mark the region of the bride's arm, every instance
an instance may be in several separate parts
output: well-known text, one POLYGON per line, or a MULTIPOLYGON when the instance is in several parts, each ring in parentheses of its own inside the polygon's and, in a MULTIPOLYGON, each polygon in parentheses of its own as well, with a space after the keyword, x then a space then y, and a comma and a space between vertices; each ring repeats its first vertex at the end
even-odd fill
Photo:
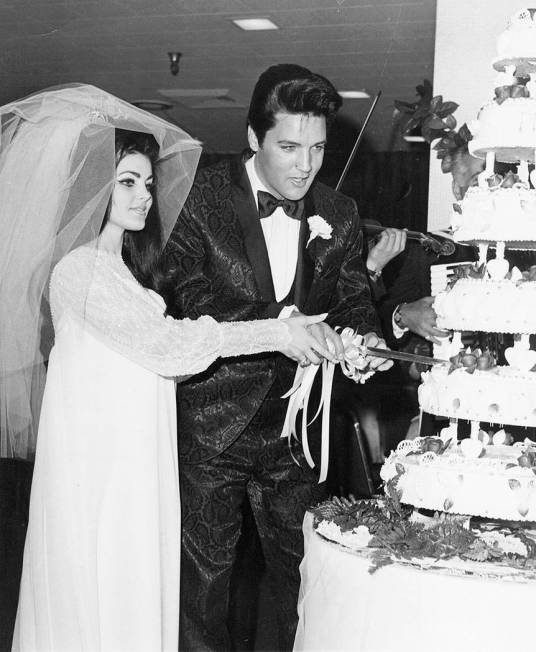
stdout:
POLYGON ((72 252, 57 265, 52 276, 50 287, 51 307, 55 324, 67 313, 79 321, 96 337, 112 349, 144 367, 163 376, 185 376, 201 372, 219 357, 280 350, 289 344, 291 337, 288 326, 284 322, 275 319, 247 322, 219 323, 207 316, 194 320, 175 320, 160 313, 152 297, 132 278, 122 262, 111 255, 86 248, 81 248, 72 252))

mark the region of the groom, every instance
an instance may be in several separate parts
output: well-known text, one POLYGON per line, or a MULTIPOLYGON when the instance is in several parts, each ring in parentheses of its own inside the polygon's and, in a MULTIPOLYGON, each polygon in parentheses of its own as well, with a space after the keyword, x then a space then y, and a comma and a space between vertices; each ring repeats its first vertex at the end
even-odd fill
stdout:
MULTIPOLYGON (((210 315, 218 320, 246 320, 284 316, 296 310, 306 314, 328 313, 326 324, 317 324, 311 331, 321 341, 329 340, 340 350, 340 337, 329 327, 348 326, 369 337, 371 345, 384 345, 372 332, 379 330, 361 254, 361 237, 355 201, 315 181, 323 160, 327 130, 342 102, 330 81, 295 64, 273 65, 261 75, 253 92, 248 117, 249 157, 245 155, 201 170, 166 248, 167 264, 175 282, 175 302, 169 311, 178 318, 210 315), (314 216, 322 233, 310 241, 308 218, 314 216)), ((303 552, 301 525, 306 508, 324 497, 323 489, 297 445, 290 451, 286 440, 280 438, 287 401, 279 398, 291 387, 297 364, 279 354, 267 354, 217 361, 207 371, 177 387, 183 537, 181 595, 180 650, 230 650, 231 644, 226 624, 229 596, 229 582, 241 526, 241 504, 250 501, 262 546, 278 619, 279 650, 291 650, 297 621, 296 607, 299 587, 299 565, 303 552)), ((380 358, 369 359, 371 369, 391 366, 380 358)))

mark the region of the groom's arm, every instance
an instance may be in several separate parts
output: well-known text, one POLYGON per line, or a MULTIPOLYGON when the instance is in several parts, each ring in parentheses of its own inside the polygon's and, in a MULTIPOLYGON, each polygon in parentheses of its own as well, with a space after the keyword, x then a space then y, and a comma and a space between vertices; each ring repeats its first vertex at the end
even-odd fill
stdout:
POLYGON ((363 237, 359 222, 359 217, 356 204, 352 199, 344 224, 346 232, 344 240, 344 252, 335 291, 329 305, 329 312, 326 321, 333 327, 350 327, 358 333, 363 335, 373 331, 381 337, 381 326, 372 296, 365 265, 362 255, 363 237))

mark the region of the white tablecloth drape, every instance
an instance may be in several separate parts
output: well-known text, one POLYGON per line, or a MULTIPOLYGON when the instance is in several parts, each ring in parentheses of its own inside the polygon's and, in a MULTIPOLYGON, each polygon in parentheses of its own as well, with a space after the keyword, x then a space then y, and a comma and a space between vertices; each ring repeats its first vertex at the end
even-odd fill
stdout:
POLYGON ((371 575, 368 571, 370 561, 322 538, 312 530, 312 514, 307 514, 304 521, 305 553, 301 566, 301 586, 298 607, 299 621, 294 650, 300 651, 433 652, 519 652, 535 648, 532 624, 536 607, 536 581, 522 582, 510 580, 445 574, 397 564, 381 568, 371 575))

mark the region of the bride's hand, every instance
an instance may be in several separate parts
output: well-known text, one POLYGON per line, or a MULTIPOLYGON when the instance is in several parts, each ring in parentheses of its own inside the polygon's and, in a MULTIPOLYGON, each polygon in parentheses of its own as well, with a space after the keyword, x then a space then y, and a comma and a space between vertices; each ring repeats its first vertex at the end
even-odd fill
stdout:
POLYGON ((302 366, 306 366, 311 363, 317 365, 321 363, 323 358, 336 363, 337 361, 336 357, 326 346, 326 341, 322 342, 307 329, 308 326, 321 322, 325 319, 326 314, 310 316, 303 315, 293 316, 282 320, 287 324, 291 338, 290 342, 285 347, 280 349, 283 354, 292 359, 299 362, 302 366))

